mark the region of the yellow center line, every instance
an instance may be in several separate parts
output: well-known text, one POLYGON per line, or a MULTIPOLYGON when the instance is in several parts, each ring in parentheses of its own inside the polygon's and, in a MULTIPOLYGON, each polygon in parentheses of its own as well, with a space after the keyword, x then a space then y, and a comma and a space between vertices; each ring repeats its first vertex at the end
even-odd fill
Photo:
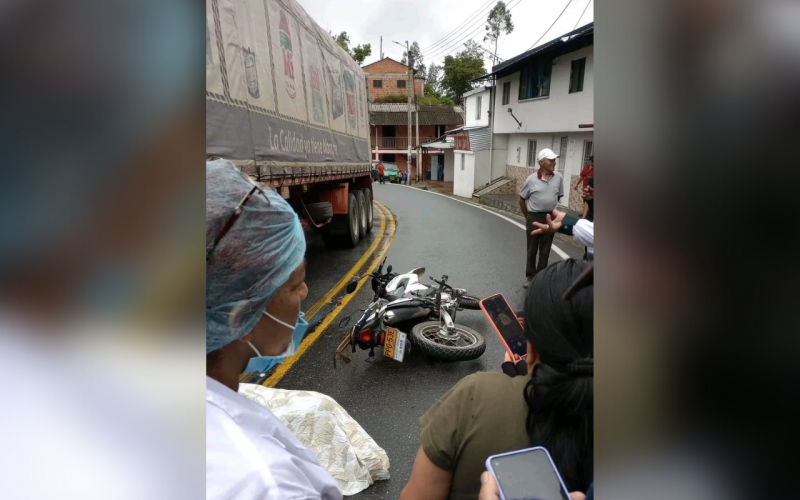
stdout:
MULTIPOLYGON (((385 231, 386 227, 386 217, 379 207, 377 211, 380 217, 380 229, 378 235, 362 256, 346 274, 341 279, 338 283, 310 308, 306 312, 305 320, 309 321, 343 289, 366 263, 373 254, 386 235, 385 231)), ((240 375, 240 382, 244 382, 250 376, 252 372, 247 372, 240 375)), ((379 202, 373 202, 377 205, 383 207, 379 202)))
POLYGON ((394 237, 396 228, 394 218, 387 208, 376 202, 380 209, 386 211, 388 222, 388 235, 383 239, 384 243, 381 249, 364 273, 365 274, 359 282, 356 289, 352 294, 348 294, 343 297, 341 303, 334 308, 321 322, 313 333, 307 336, 298 348, 297 352, 292 356, 288 358, 276 368, 274 373, 261 384, 267 387, 273 387, 281 380, 294 364, 322 334, 346 306, 358 293, 364 284, 369 278, 366 274, 373 272, 387 252, 390 245, 394 237))
POLYGON ((330 291, 323 296, 319 301, 306 311, 306 321, 308 321, 336 296, 349 283, 352 278, 370 258, 377 248, 385 235, 386 219, 383 212, 379 208, 378 212, 380 216, 380 227, 379 236, 374 240, 370 246, 362 256, 355 264, 330 291))

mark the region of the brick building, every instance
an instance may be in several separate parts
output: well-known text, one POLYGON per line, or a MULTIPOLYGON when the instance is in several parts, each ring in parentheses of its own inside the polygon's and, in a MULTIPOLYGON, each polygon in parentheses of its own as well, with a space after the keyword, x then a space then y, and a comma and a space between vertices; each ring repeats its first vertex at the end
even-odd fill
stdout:
MULTIPOLYGON (((395 95, 403 95, 407 97, 408 85, 408 66, 389 58, 385 58, 363 67, 367 80, 369 101, 371 102, 376 98, 380 98, 395 95)), ((415 95, 424 95, 424 78, 415 76, 414 79, 415 95)))
MULTIPOLYGON (((417 153, 417 160, 412 158, 410 168, 410 179, 416 179, 432 169, 435 172, 438 165, 446 163, 444 150, 427 148, 423 156, 421 146, 444 136, 449 131, 464 125, 463 109, 458 106, 412 106, 412 136, 411 145, 412 153, 417 153), (422 166, 418 175, 416 167, 418 163, 422 166), (417 119, 419 124, 419 138, 417 134, 417 119)), ((370 103, 370 139, 374 159, 383 161, 396 163, 399 170, 403 172, 409 169, 408 155, 407 104, 383 103, 370 103)))

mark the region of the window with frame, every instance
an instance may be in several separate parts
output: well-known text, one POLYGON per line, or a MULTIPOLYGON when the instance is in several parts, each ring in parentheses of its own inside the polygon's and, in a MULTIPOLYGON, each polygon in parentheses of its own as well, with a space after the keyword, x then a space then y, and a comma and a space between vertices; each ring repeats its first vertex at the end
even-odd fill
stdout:
POLYGON ((442 136, 446 134, 445 133, 445 125, 435 125, 435 138, 443 137, 442 136))
POLYGON ((477 96, 476 101, 476 118, 478 121, 481 117, 482 96, 477 96))
POLYGON ((527 165, 529 167, 535 167, 536 152, 537 144, 537 140, 528 140, 528 144, 527 165))
POLYGON ((518 97, 521 100, 549 96, 550 85, 552 69, 552 57, 540 57, 532 61, 521 69, 520 74, 520 85, 518 97))
POLYGON ((461 154, 461 170, 464 171, 465 169, 465 159, 466 155, 465 154, 461 154))
POLYGON ((397 88, 406 88, 406 80, 397 80, 397 88))
POLYGON ((503 82, 502 99, 502 104, 504 105, 509 104, 510 100, 510 90, 511 82, 505 82, 504 84, 503 82))
POLYGON ((584 156, 582 167, 588 165, 589 162, 589 158, 593 156, 593 141, 586 140, 588 141, 584 141, 584 145, 583 158, 584 156))
POLYGON ((373 88, 382 88, 382 80, 376 80, 373 80, 373 88))
POLYGON ((571 61, 571 68, 569 89, 569 93, 583 92, 585 72, 586 58, 571 61))

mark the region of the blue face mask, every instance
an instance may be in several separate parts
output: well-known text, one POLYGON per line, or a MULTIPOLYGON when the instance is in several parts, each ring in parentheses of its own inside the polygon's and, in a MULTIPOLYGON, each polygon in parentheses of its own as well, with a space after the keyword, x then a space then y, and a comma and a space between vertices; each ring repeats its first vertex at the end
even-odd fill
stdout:
POLYGON ((294 326, 282 321, 265 311, 264 314, 283 326, 288 328, 293 329, 292 339, 287 349, 282 354, 275 356, 262 356, 252 343, 248 342, 251 348, 253 349, 257 356, 250 359, 248 365, 243 373, 259 372, 264 373, 290 356, 294 354, 301 343, 307 331, 309 325, 304 318, 304 312, 301 312, 296 324, 294 326))

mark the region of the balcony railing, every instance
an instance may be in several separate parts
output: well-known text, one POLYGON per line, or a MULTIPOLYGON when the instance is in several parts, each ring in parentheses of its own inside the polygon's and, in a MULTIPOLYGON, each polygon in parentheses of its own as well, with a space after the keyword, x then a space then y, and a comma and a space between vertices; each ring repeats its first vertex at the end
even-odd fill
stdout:
MULTIPOLYGON (((372 138, 372 145, 373 149, 392 150, 407 150, 408 146, 408 137, 380 137, 376 139, 372 138)), ((422 137, 419 144, 416 137, 412 137, 412 149, 417 147, 420 144, 425 144, 436 140, 432 137, 422 137)))

